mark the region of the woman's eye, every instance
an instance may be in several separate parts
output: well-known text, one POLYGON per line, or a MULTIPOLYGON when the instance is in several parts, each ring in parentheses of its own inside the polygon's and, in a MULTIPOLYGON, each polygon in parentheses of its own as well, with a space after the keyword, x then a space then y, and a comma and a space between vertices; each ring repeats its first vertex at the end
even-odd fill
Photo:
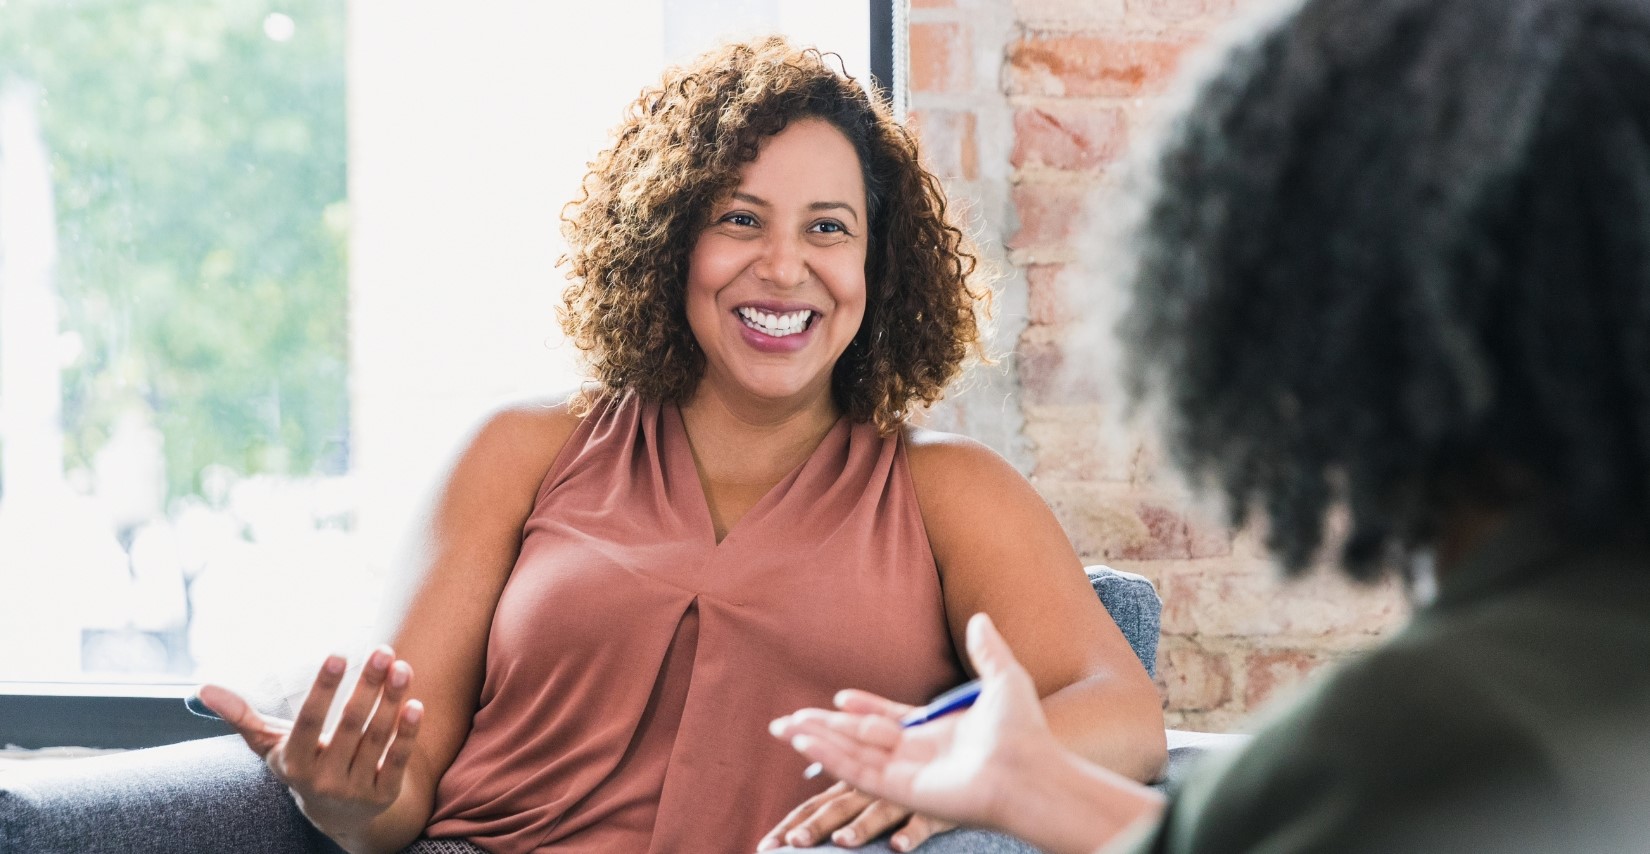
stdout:
POLYGON ((822 233, 833 234, 837 234, 846 233, 846 228, 840 223, 833 221, 823 221, 815 224, 815 229, 822 233))
POLYGON ((756 226, 756 221, 754 217, 748 214, 740 213, 735 213, 724 216, 722 221, 734 225, 744 227, 756 226))

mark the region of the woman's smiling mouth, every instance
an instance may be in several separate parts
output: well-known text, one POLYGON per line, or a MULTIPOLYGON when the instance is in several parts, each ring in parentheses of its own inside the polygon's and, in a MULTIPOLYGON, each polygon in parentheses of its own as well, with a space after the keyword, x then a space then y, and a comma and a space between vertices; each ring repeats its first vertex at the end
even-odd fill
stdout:
POLYGON ((748 306, 735 309, 735 313, 747 327, 772 337, 781 338, 799 334, 807 329, 816 315, 814 311, 806 309, 777 313, 769 312, 748 306))

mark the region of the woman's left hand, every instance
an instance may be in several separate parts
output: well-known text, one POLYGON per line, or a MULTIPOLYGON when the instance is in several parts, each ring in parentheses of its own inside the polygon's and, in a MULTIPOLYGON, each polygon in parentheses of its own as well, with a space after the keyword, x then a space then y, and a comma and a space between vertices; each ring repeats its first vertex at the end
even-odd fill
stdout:
MULTIPOLYGON (((866 794, 844 783, 839 782, 795 808, 760 841, 757 851, 766 851, 782 846, 809 847, 823 843, 827 838, 838 847, 859 847, 903 823, 889 841, 895 851, 912 851, 933 835, 955 828, 955 824, 920 814, 898 804, 866 794)), ((862 692, 850 692, 857 695, 857 712, 883 715, 896 720, 915 708, 862 692)))
POLYGON ((782 846, 811 847, 827 840, 840 847, 859 847, 898 826, 889 844, 896 851, 912 851, 932 836, 956 826, 951 823, 917 814, 895 803, 865 794, 839 781, 825 791, 805 801, 793 810, 760 841, 757 851, 768 851, 782 846))

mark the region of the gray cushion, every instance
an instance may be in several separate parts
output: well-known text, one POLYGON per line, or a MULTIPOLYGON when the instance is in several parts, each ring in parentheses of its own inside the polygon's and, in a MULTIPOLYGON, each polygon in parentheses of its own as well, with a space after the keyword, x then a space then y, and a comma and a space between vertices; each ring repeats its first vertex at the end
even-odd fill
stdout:
POLYGON ((1156 655, 1160 629, 1161 602, 1152 583, 1140 575, 1113 569, 1102 565, 1086 567, 1089 582, 1149 674, 1155 678, 1156 655))
POLYGON ((0 851, 36 854, 131 854, 232 851, 253 854, 315 854, 340 851, 305 820, 287 792, 237 736, 226 736, 93 758, 25 763, 0 773, 0 851))

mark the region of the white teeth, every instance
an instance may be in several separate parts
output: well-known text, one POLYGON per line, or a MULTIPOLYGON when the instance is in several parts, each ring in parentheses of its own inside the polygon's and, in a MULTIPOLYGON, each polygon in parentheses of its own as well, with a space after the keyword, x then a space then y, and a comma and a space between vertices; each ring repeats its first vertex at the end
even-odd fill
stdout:
POLYGON ((778 315, 752 308, 743 307, 736 310, 743 321, 749 326, 772 337, 784 337, 796 334, 806 329, 813 312, 806 309, 783 313, 778 315))

